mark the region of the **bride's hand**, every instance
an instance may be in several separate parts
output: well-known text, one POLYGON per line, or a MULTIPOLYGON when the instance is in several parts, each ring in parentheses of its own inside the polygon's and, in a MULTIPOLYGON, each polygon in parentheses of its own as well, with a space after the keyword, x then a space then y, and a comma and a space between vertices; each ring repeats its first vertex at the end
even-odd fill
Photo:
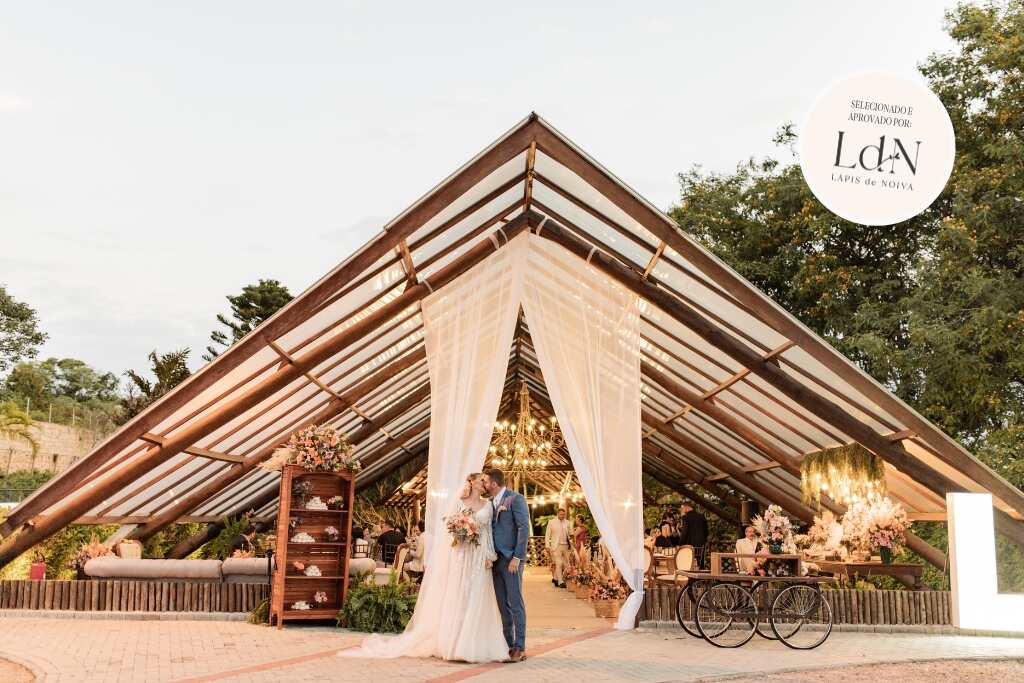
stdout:
POLYGON ((489 559, 485 559, 485 568, 490 570, 493 566, 493 561, 489 559))

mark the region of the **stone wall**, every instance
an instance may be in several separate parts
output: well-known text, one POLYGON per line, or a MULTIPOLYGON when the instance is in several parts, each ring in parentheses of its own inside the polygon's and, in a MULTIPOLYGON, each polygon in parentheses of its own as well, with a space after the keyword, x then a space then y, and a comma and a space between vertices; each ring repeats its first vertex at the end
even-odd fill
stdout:
POLYGON ((99 433, 77 427, 38 421, 32 429, 39 444, 39 451, 34 456, 30 446, 23 441, 7 439, 0 435, 0 475, 19 470, 36 470, 56 472, 63 471, 79 458, 89 453, 103 438, 99 433))

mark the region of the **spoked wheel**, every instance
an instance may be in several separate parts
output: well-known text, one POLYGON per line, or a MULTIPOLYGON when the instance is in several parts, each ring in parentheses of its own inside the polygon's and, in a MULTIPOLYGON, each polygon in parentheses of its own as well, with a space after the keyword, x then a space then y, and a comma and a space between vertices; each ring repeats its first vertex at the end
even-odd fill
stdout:
POLYGON ((683 630, 689 635, 695 638, 702 638, 701 633, 697 630, 695 618, 697 603, 709 585, 709 581, 697 579, 689 581, 684 589, 680 591, 677 598, 676 613, 677 620, 683 630))
POLYGON ((724 583, 711 586, 698 599, 696 613, 696 626, 701 635, 710 643, 719 647, 730 648, 742 646, 753 637, 758 617, 758 609, 753 597, 747 589, 740 585, 724 583))
POLYGON ((763 638, 770 640, 777 640, 767 621, 767 616, 770 612, 770 607, 774 598, 776 597, 777 590, 773 588, 771 583, 766 581, 762 581, 754 584, 751 589, 751 593, 758 607, 759 617, 754 627, 757 634, 763 638))
POLYGON ((776 596, 769 612, 769 623, 774 634, 787 646, 794 649, 808 650, 818 647, 829 637, 834 622, 831 607, 816 587, 798 584, 787 587, 776 596))

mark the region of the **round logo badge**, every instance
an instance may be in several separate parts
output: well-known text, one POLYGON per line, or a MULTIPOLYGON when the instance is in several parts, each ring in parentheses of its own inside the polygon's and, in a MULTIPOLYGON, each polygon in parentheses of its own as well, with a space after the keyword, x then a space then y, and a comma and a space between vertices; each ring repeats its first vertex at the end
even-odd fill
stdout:
POLYGON ((918 83, 892 74, 874 73, 851 77, 834 84, 821 95, 811 109, 801 135, 800 164, 808 186, 824 206, 844 219, 866 225, 894 224, 911 218, 926 210, 942 191, 952 171, 955 153, 955 137, 949 116, 941 102, 929 89, 918 83))

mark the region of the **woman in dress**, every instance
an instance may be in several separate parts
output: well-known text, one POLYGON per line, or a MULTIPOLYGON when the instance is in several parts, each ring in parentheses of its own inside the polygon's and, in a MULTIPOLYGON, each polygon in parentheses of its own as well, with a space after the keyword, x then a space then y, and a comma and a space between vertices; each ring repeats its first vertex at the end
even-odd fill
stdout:
POLYGON ((575 525, 573 533, 575 548, 578 554, 583 548, 589 540, 589 530, 585 523, 582 515, 577 515, 575 519, 575 525))
POLYGON ((376 635, 369 636, 359 648, 342 651, 339 656, 374 657, 388 658, 405 656, 436 657, 447 660, 477 663, 508 660, 509 650, 502 631, 501 619, 494 590, 491 567, 497 556, 494 548, 491 525, 492 505, 483 496, 483 481, 481 472, 469 475, 460 494, 458 507, 452 513, 470 515, 478 527, 477 542, 435 543, 438 548, 432 548, 415 614, 403 634, 391 637, 376 635))

